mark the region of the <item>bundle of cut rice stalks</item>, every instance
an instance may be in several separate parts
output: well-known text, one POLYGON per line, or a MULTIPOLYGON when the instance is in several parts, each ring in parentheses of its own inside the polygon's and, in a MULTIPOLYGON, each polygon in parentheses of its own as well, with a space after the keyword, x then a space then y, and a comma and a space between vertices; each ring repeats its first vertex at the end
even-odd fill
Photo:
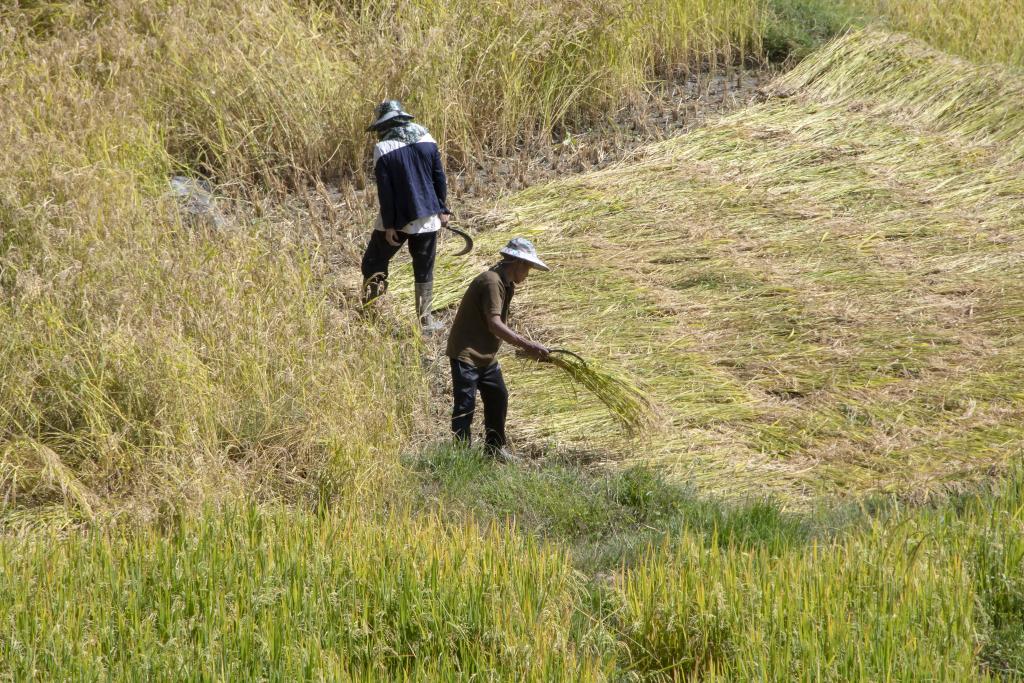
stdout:
POLYGON ((581 384, 606 406, 614 419, 629 433, 633 435, 649 432, 656 426, 659 410, 642 389, 630 380, 619 376, 606 369, 598 367, 573 352, 562 349, 552 349, 548 358, 548 362, 564 371, 572 382, 581 384))

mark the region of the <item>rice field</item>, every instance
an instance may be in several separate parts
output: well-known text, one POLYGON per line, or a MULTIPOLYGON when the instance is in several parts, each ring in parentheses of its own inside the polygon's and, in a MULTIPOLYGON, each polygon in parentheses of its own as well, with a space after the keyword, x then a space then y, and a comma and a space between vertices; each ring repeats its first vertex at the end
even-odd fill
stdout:
POLYGON ((554 128, 602 118, 622 99, 638 96, 660 69, 709 69, 758 55, 762 5, 756 2, 650 2, 623 13, 617 6, 573 7, 519 0, 494 0, 485 16, 461 0, 409 2, 395 15, 393 3, 245 2, 222 0, 206 4, 111 2, 18 3, 0 8, 0 371, 0 477, 5 520, 66 524, 159 514, 184 502, 253 492, 259 499, 307 500, 353 488, 361 496, 394 475, 398 453, 434 434, 427 377, 409 360, 421 352, 407 324, 370 326, 349 302, 333 262, 353 273, 375 198, 366 190, 370 137, 364 131, 372 106, 383 97, 400 97, 445 145, 455 193, 473 178, 462 170, 495 156, 550 147, 554 128), (220 227, 195 225, 169 195, 168 178, 182 174, 210 179, 224 219, 220 227), (658 24, 659 32, 637 32, 639 24, 658 24))
POLYGON ((1018 462, 1024 450, 1022 81, 1017 1, 659 0, 641 3, 550 3, 521 0, 102 2, 67 0, 0 7, 0 520, 0 680, 1008 681, 1024 679, 1024 495, 1018 462), (517 297, 512 324, 539 341, 579 353, 548 365, 507 357, 514 441, 528 461, 503 467, 445 443, 447 409, 436 341, 418 335, 402 271, 385 301, 367 313, 356 302, 356 262, 374 207, 367 174, 366 113, 382 96, 400 96, 443 143, 457 196, 477 181, 472 169, 550 154, 590 125, 644 125, 627 112, 663 83, 699 73, 722 79, 771 58, 790 66, 748 106, 676 138, 642 148, 612 167, 527 188, 518 176, 458 217, 481 227, 474 259, 441 259, 435 304, 450 311, 466 283, 513 233, 531 236, 554 270, 533 276, 517 297), (210 178, 222 221, 193 220, 168 194, 168 177, 182 173, 210 178), (818 41, 876 19, 880 23, 819 48, 818 41))
POLYGON ((766 518, 759 523, 765 538, 746 542, 723 527, 705 537, 691 527, 646 547, 636 562, 597 582, 575 569, 564 546, 534 539, 510 526, 461 523, 399 511, 377 520, 348 508, 313 514, 296 509, 235 506, 187 517, 169 528, 158 526, 0 540, 0 672, 5 680, 104 679, 462 680, 597 681, 634 680, 911 681, 1018 680, 1024 669, 1024 597, 1022 493, 1019 477, 982 496, 939 508, 905 510, 829 540, 791 540, 766 518))
POLYGON ((845 4, 869 18, 878 18, 891 30, 909 34, 945 51, 979 62, 1000 63, 1012 65, 1018 68, 1024 67, 1024 3, 1018 0, 899 0, 845 0, 845 4))
POLYGON ((601 403, 578 393, 528 362, 509 363, 517 434, 522 441, 549 440, 563 449, 606 452, 609 460, 654 462, 701 486, 728 495, 772 493, 795 501, 823 495, 895 494, 918 500, 972 486, 1024 455, 1024 403, 1022 278, 1024 78, 1010 70, 958 61, 910 39, 868 30, 851 34, 815 54, 771 84, 765 100, 682 137, 644 149, 634 162, 529 189, 505 201, 499 233, 480 240, 485 251, 519 232, 531 235, 554 269, 531 278, 518 304, 519 324, 543 342, 604 360, 645 386, 651 402, 665 407, 655 440, 639 445, 626 437, 601 403))

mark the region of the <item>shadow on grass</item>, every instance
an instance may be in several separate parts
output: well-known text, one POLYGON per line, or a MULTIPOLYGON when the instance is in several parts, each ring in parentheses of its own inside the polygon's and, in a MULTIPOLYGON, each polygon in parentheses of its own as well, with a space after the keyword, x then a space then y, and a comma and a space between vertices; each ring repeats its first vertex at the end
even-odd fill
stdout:
POLYGON ((563 457, 550 457, 513 465, 497 464, 479 450, 451 445, 438 445, 405 462, 420 481, 421 505, 482 520, 513 521, 521 532, 539 535, 569 547, 578 569, 594 575, 625 566, 632 566, 653 545, 660 545, 688 531, 704 539, 707 545, 742 549, 761 548, 777 554, 814 540, 823 540, 864 521, 887 506, 881 501, 819 509, 807 512, 787 512, 778 500, 766 498, 731 501, 701 496, 692 486, 670 482, 658 470, 641 465, 615 471, 584 468, 563 457))

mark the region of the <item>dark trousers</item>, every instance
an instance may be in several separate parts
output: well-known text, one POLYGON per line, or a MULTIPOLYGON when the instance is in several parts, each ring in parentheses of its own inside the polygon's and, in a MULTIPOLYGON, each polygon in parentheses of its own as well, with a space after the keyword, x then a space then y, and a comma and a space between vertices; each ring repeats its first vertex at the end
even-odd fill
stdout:
POLYGON ((415 283, 425 283, 432 282, 438 232, 422 233, 411 236, 398 230, 397 237, 400 246, 393 246, 387 242, 384 231, 374 230, 363 256, 361 266, 362 276, 366 279, 381 273, 386 281, 388 274, 389 262, 406 242, 412 259, 415 283))
POLYGON ((504 382, 499 364, 494 363, 485 368, 479 368, 455 359, 450 359, 453 383, 453 392, 454 402, 452 420, 452 431, 458 439, 463 441, 468 445, 471 439, 471 427, 475 409, 475 398, 478 389, 484 405, 485 441, 489 448, 500 448, 506 444, 505 428, 508 400, 508 392, 504 382))

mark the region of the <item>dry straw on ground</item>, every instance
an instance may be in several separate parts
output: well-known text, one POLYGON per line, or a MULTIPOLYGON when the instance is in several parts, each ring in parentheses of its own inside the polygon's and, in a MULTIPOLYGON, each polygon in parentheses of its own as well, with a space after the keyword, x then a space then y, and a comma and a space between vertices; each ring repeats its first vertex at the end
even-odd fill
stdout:
POLYGON ((520 436, 588 449, 595 447, 667 465, 713 489, 731 493, 765 489, 799 498, 813 494, 888 491, 919 497, 965 486, 1002 468, 1024 449, 1023 289, 1024 186, 1023 79, 1013 71, 961 62, 909 39, 868 31, 843 38, 778 80, 769 91, 769 100, 645 151, 637 161, 527 190, 506 202, 506 223, 479 241, 485 250, 521 230, 531 235, 554 269, 529 281, 518 301, 519 321, 547 343, 573 345, 588 358, 605 359, 651 388, 653 400, 667 407, 668 434, 638 454, 620 437, 598 400, 569 400, 532 365, 514 364, 508 382, 522 399, 513 406, 520 436))

